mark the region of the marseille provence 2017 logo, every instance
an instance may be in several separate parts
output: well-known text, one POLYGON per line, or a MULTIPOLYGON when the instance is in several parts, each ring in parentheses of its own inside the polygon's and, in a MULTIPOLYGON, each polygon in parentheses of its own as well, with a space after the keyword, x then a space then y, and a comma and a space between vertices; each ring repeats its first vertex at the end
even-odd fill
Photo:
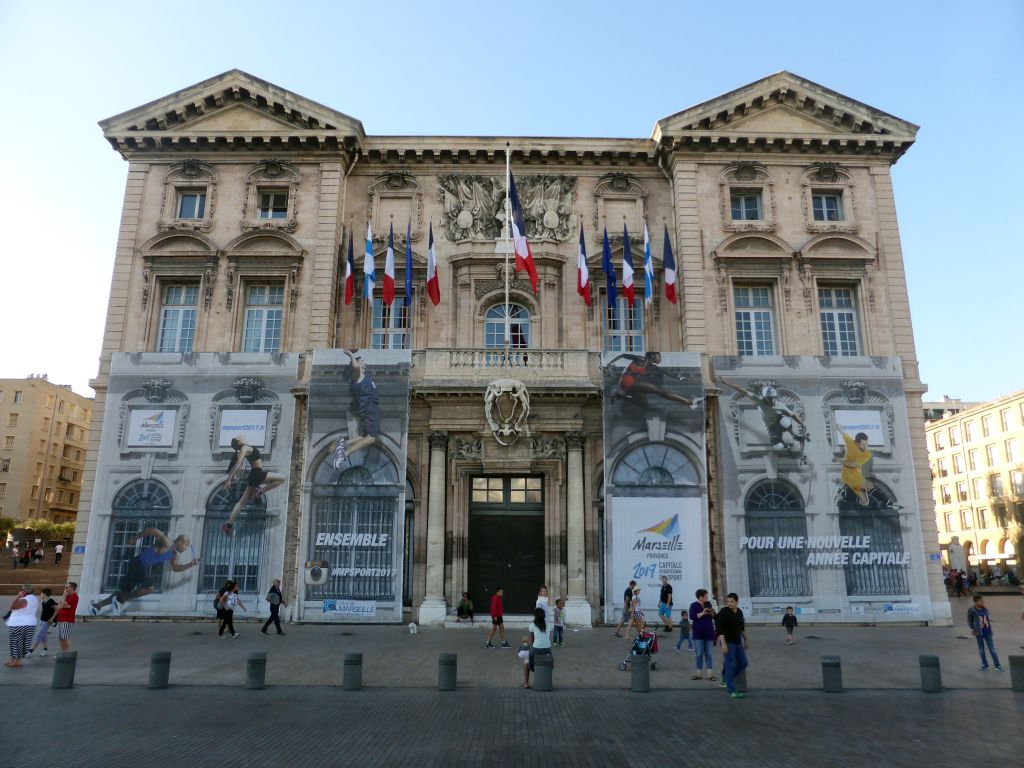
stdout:
POLYGON ((634 550, 645 551, 679 551, 683 549, 681 539, 678 515, 672 516, 648 528, 642 529, 637 532, 638 538, 633 547, 634 550), (649 540, 647 534, 653 534, 662 540, 649 540))

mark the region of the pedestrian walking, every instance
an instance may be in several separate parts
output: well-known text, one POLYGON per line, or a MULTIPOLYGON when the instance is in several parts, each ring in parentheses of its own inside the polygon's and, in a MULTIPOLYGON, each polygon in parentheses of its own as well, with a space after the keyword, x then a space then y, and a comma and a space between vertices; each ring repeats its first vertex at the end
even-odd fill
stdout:
POLYGON ((564 630, 566 614, 563 599, 557 599, 555 605, 553 612, 552 623, 552 644, 560 647, 564 647, 564 630))
POLYGON ((271 587, 265 599, 270 604, 270 616, 262 627, 261 632, 266 635, 271 622, 275 625, 278 635, 285 635, 282 629, 279 613, 282 605, 287 606, 280 588, 282 582, 278 579, 274 579, 271 587))
POLYGON ((735 677, 747 668, 748 662, 746 651, 749 647, 745 631, 745 619, 742 611, 738 606, 738 594, 729 592, 726 599, 726 607, 716 615, 716 629, 725 659, 724 682, 730 697, 736 699, 746 696, 737 690, 735 684, 735 677))
POLYGON ((485 645, 486 648, 495 648, 491 641, 497 631, 500 635, 502 648, 509 648, 511 647, 505 638, 505 632, 503 618, 504 613, 503 604, 503 587, 499 586, 495 591, 491 599, 490 612, 492 623, 485 645))
POLYGON ((631 622, 631 606, 633 594, 633 590, 636 585, 635 580, 631 580, 624 592, 623 597, 623 610, 621 618, 614 632, 615 637, 621 637, 621 628, 631 622))
POLYGON ((9 633, 9 640, 10 660, 3 664, 9 668, 22 667, 22 660, 31 648, 32 642, 37 621, 36 615, 38 607, 38 600, 34 594, 32 585, 24 584, 12 603, 6 621, 9 633))
POLYGON ((668 633, 673 632, 671 612, 673 604, 672 593, 672 587, 668 580, 667 576, 661 575, 661 585, 659 597, 658 613, 659 619, 665 624, 664 631, 668 633))
POLYGON ((529 688, 529 674, 530 670, 529 663, 530 639, 530 635, 522 635, 520 645, 518 649, 517 656, 521 660, 523 676, 523 682, 520 687, 529 688))
POLYGON ((989 663, 985 651, 986 645, 992 658, 993 666, 999 671, 1004 671, 994 647, 991 617, 989 612, 985 605, 983 596, 976 594, 973 598, 973 606, 967 611, 967 622, 976 640, 981 663, 980 670, 989 670, 989 663))
POLYGON ((60 643, 61 651, 71 651, 70 637, 74 628, 76 611, 79 601, 76 582, 69 581, 66 585, 61 603, 58 605, 55 618, 57 634, 60 643))
POLYGON ((693 643, 691 639, 691 623, 686 609, 680 610, 680 615, 677 627, 680 633, 680 636, 676 643, 675 648, 676 652, 680 651, 683 643, 686 642, 688 649, 693 650, 693 643))
POLYGON ((791 646, 794 642, 794 632, 795 628, 798 624, 798 621, 792 606, 787 606, 786 611, 781 621, 781 625, 786 628, 787 636, 786 644, 791 646))
POLYGON ((715 608, 708 598, 708 591, 702 588, 695 591, 696 600, 690 605, 689 614, 692 625, 692 635, 695 652, 696 666, 696 672, 691 676, 692 680, 702 679, 705 668, 708 680, 714 681, 718 679, 713 673, 713 649, 716 641, 715 626, 715 608))
POLYGON ((533 620, 528 629, 531 635, 528 667, 525 673, 524 688, 529 688, 529 673, 535 671, 535 657, 541 655, 551 656, 551 640, 544 610, 538 606, 535 610, 533 620))
POLYGON ((627 629, 627 639, 630 639, 630 630, 635 626, 637 629, 637 638, 641 637, 646 623, 644 614, 642 610, 641 600, 640 596, 641 588, 637 585, 633 590, 633 597, 631 603, 631 623, 627 629))
POLYGON ((40 591, 45 598, 41 603, 41 611, 32 646, 25 657, 31 659, 37 647, 42 646, 42 650, 39 653, 40 657, 46 657, 48 653, 48 647, 47 643, 49 626, 58 606, 58 602, 52 598, 52 589, 44 588, 40 591))
POLYGON ((55 559, 54 564, 57 565, 61 564, 63 553, 64 547, 63 543, 58 543, 55 547, 55 559))
POLYGON ((224 632, 226 628, 230 633, 232 638, 239 638, 239 633, 235 631, 233 624, 233 614, 236 606, 247 612, 247 609, 242 602, 238 594, 239 590, 239 586, 236 582, 230 581, 225 586, 223 593, 220 598, 220 609, 218 614, 219 622, 218 637, 225 637, 224 632))

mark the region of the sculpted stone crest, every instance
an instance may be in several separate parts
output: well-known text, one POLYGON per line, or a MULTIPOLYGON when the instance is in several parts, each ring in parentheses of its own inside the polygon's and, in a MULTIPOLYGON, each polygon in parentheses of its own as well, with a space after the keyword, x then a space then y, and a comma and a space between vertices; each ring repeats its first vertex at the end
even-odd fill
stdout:
POLYGON ((524 383, 513 379, 498 379, 488 385, 484 396, 485 417, 496 441, 501 445, 508 446, 516 442, 521 434, 526 431, 526 424, 530 411, 529 393, 524 383))
MULTIPOLYGON (((478 175, 450 175, 438 176, 438 197, 444 212, 444 226, 448 239, 454 241, 469 239, 495 239, 501 236, 505 220, 505 179, 478 175)), ((575 230, 576 221, 573 212, 576 201, 577 178, 561 175, 530 175, 516 178, 528 237, 564 241, 570 237, 575 230)))

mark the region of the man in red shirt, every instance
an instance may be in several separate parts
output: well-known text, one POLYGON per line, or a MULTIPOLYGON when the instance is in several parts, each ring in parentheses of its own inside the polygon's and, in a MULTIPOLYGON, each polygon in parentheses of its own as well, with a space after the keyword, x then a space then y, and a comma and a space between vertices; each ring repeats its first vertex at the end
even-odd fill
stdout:
POLYGON ((77 593, 77 583, 69 581, 66 586, 62 601, 58 607, 55 619, 57 628, 57 633, 62 651, 71 651, 70 639, 74 626, 76 609, 80 598, 77 593))
POLYGON ((492 627, 489 633, 485 647, 490 649, 495 647, 491 641, 496 631, 500 633, 502 649, 511 647, 505 638, 505 632, 503 624, 503 587, 498 587, 492 597, 491 602, 490 611, 492 622, 492 627))

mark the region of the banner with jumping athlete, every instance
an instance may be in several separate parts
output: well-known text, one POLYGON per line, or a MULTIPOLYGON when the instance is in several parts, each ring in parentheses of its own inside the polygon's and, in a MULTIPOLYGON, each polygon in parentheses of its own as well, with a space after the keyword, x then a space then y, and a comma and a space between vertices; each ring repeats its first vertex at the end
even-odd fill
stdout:
POLYGON ((307 469, 304 475, 311 480, 304 495, 303 556, 300 561, 303 584, 299 609, 304 621, 402 621, 403 552, 406 462, 408 431, 410 354, 409 350, 314 350, 309 388, 307 469))
POLYGON ((725 557, 730 589, 749 599, 749 620, 776 622, 789 605, 800 615, 819 621, 876 621, 932 618, 923 547, 901 365, 899 358, 717 357, 713 359, 714 386, 718 391, 718 476, 721 490, 725 557))
POLYGON ((649 353, 605 353, 602 360, 604 399, 605 534, 608 552, 605 593, 616 597, 606 601, 606 620, 618 621, 621 608, 619 597, 631 580, 641 588, 640 601, 648 622, 655 624, 663 575, 669 580, 676 607, 673 618, 699 587, 710 588, 710 552, 706 491, 704 394, 699 355, 690 353, 649 353))

